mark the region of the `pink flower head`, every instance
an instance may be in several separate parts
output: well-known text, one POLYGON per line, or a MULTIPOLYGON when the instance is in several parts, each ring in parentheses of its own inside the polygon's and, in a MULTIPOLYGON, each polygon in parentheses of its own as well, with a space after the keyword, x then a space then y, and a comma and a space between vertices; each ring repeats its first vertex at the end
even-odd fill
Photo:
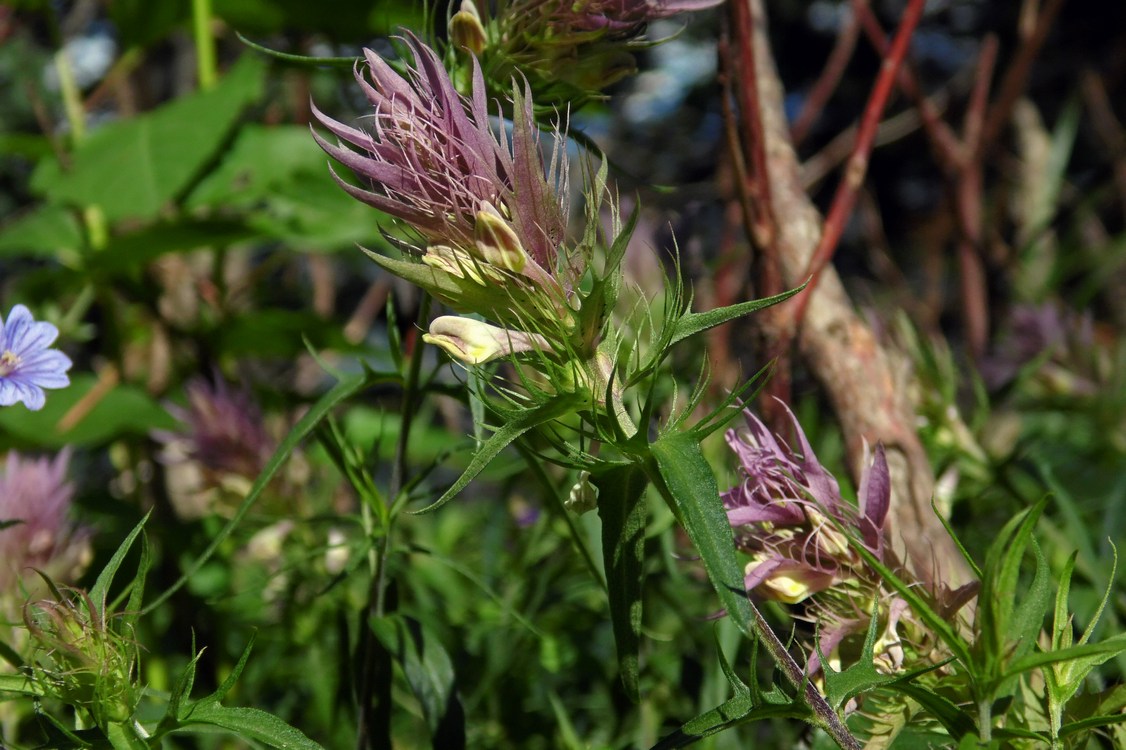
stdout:
POLYGON ((248 391, 230 388, 222 379, 217 377, 213 385, 201 377, 189 382, 185 387, 188 401, 187 408, 169 407, 170 412, 187 425, 184 433, 158 432, 156 437, 166 444, 183 441, 183 457, 199 463, 205 473, 216 477, 229 474, 252 479, 257 477, 274 451, 275 442, 266 429, 261 411, 248 391))
POLYGON ((821 465, 794 415, 788 411, 801 453, 796 453, 749 411, 745 411, 747 427, 744 431, 728 430, 727 441, 739 458, 744 481, 722 495, 730 523, 735 527, 739 543, 754 559, 747 568, 745 584, 769 597, 793 603, 843 581, 870 578, 844 533, 852 531, 877 557, 884 554, 883 530, 890 499, 890 481, 883 447, 878 445, 871 462, 865 468, 860 483, 859 510, 843 500, 836 479, 821 465))
POLYGON ((802 507, 812 502, 831 512, 841 504, 839 486, 834 478, 818 461, 799 423, 787 407, 802 452, 796 455, 785 442, 773 435, 757 417, 748 410, 743 411, 747 425, 744 431, 728 430, 726 434, 727 443, 740 459, 744 481, 722 495, 731 524, 737 526, 764 521, 786 525, 800 524, 806 519, 802 507))
POLYGON ((473 65, 473 96, 468 100, 459 95, 436 54, 411 34, 403 40, 413 59, 405 79, 373 51, 365 49, 366 71, 357 66, 355 77, 373 107, 368 131, 337 122, 313 107, 317 120, 343 143, 334 146, 314 131, 314 138, 327 153, 354 172, 369 187, 357 187, 336 178, 350 195, 409 224, 432 245, 454 247, 478 256, 479 215, 484 213, 501 218, 516 236, 531 262, 544 272, 554 271, 567 223, 565 207, 566 181, 562 137, 556 134, 555 155, 545 171, 529 97, 520 97, 510 138, 502 127, 494 128, 487 108, 486 89, 479 65, 473 65))
POLYGON ((70 452, 67 448, 52 458, 26 458, 13 451, 8 453, 0 477, 0 521, 14 523, 0 529, 0 592, 18 591, 16 584, 32 569, 42 570, 60 583, 75 582, 91 559, 87 534, 76 529, 68 518, 75 490, 67 478, 70 452))

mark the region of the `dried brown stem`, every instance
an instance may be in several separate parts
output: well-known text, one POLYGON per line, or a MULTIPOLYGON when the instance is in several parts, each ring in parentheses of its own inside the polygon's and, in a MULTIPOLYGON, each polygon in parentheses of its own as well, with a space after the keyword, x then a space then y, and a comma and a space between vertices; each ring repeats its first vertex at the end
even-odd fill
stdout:
MULTIPOLYGON (((852 470, 857 476, 862 469, 865 442, 885 444, 892 478, 893 498, 888 521, 893 547, 919 577, 955 586, 970 580, 963 561, 931 507, 934 481, 930 463, 915 431, 915 414, 907 396, 904 369, 894 362, 856 312, 832 266, 825 268, 817 289, 810 296, 807 312, 797 340, 800 353, 827 393, 844 433, 852 470)), ((777 246, 784 281, 790 284, 800 283, 821 237, 821 219, 801 185, 798 162, 789 138, 789 129, 784 117, 782 86, 770 54, 762 0, 750 0, 754 26, 757 83, 774 217, 778 217, 777 246)))
MULTIPOLYGON (((989 316, 985 272, 982 257, 982 214, 983 166, 979 158, 975 158, 963 164, 956 189, 956 206, 961 236, 958 245, 958 253, 963 317, 967 342, 970 353, 976 359, 984 353, 988 340, 989 316)), ((964 151, 969 154, 979 154, 990 86, 996 60, 998 47, 996 36, 989 35, 984 42, 979 56, 975 83, 965 114, 963 133, 964 151)))

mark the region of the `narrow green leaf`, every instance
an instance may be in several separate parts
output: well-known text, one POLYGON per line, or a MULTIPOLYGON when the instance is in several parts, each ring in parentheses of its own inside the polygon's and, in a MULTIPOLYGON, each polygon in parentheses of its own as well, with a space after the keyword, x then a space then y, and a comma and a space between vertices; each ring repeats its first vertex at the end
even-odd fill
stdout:
POLYGON ((241 504, 227 523, 212 540, 210 544, 182 576, 143 610, 141 614, 147 614, 162 604, 200 570, 241 521, 246 513, 264 490, 299 443, 312 432, 337 405, 365 387, 381 381, 392 381, 398 376, 367 372, 341 381, 315 403, 290 431, 275 452, 241 504))
POLYGON ((438 500, 413 514, 422 514, 434 511, 446 504, 471 482, 501 451, 522 435, 540 425, 574 411, 578 402, 574 396, 565 395, 554 398, 546 403, 531 409, 523 410, 514 416, 488 438, 478 450, 461 476, 438 500))
POLYGON ((280 750, 324 750, 321 746, 296 729, 272 714, 253 708, 229 708, 216 704, 208 704, 193 712, 177 731, 190 731, 191 727, 199 725, 208 725, 223 729, 242 738, 256 741, 280 750))
POLYGON ((1035 539, 1030 539, 1036 561, 1036 569, 1033 580, 1015 611, 1011 630, 1012 639, 1017 643, 1010 659, 1018 660, 1036 645, 1037 639, 1043 628, 1044 618, 1052 604, 1052 581, 1047 561, 1035 539))
POLYGON ((210 695, 200 700, 196 705, 201 705, 211 703, 217 703, 224 699, 233 688, 246 666, 256 638, 256 634, 252 634, 237 663, 224 680, 222 684, 210 695))
POLYGON ((912 698, 937 719, 954 739, 959 740, 968 736, 976 737, 976 723, 972 716, 950 700, 928 688, 908 683, 896 685, 896 689, 912 698))
POLYGON ((616 466, 591 478, 598 491, 598 512, 602 522, 602 541, 612 623, 618 655, 620 673, 626 693, 634 703, 639 701, 638 673, 644 575, 644 555, 646 512, 645 491, 648 481, 643 471, 634 466, 616 466))
POLYGON ((1088 731, 1121 723, 1126 722, 1126 714, 1120 713, 1119 714, 1096 716, 1063 725, 1060 730, 1059 735, 1060 739, 1083 731, 1088 731))
POLYGON ((152 563, 152 556, 151 549, 146 536, 141 536, 141 552, 137 567, 137 571, 128 588, 128 600, 122 618, 123 625, 127 628, 132 628, 139 618, 143 600, 145 582, 152 563))
POLYGON ((104 617, 109 588, 112 584, 113 579, 137 537, 141 532, 150 514, 146 514, 131 531, 120 545, 98 576, 93 586, 89 592, 89 596, 99 616, 104 617))
POLYGON ((455 689, 455 677, 451 659, 439 640, 429 633, 423 625, 416 620, 397 615, 390 615, 382 617, 373 617, 369 623, 374 635, 400 665, 413 694, 418 700, 436 747, 451 747, 455 737, 462 737, 460 745, 464 747, 464 717, 455 689))
POLYGON ((131 722, 112 722, 106 728, 106 735, 111 745, 114 750, 150 750, 148 743, 138 735, 131 722))
POLYGON ((358 57, 320 57, 306 56, 283 52, 269 48, 252 41, 241 33, 236 32, 237 38, 248 47, 262 54, 284 62, 307 66, 322 67, 326 66, 352 69, 357 63, 358 57))
POLYGON ((689 746, 704 738, 720 732, 749 722, 770 719, 796 719, 808 721, 812 715, 810 709, 802 703, 772 704, 755 705, 748 694, 739 694, 719 706, 695 717, 687 722, 674 732, 660 740, 651 750, 672 750, 689 746))
POLYGON ((1013 662, 1003 675, 1002 680, 1032 669, 1055 663, 1084 660, 1092 667, 1102 663, 1126 651, 1126 632, 1096 643, 1087 643, 1056 651, 1040 652, 1026 656, 1013 662))
POLYGON ((1005 524, 987 553, 975 625, 978 635, 975 646, 981 657, 981 664, 992 677, 999 677, 1003 669, 1001 665, 1006 660, 1012 635, 1011 627, 1021 564, 1033 531, 1047 501, 1045 496, 1034 506, 1019 514, 1005 524))
POLYGON ((667 433, 651 445, 651 452, 656 462, 657 476, 651 478, 660 481, 664 497, 692 540, 723 606, 742 632, 749 637, 754 637, 753 615, 744 585, 744 577, 735 552, 734 535, 721 501, 715 477, 703 455, 698 441, 690 433, 667 433))
POLYGON ((35 697, 43 696, 42 690, 31 680, 27 676, 20 674, 0 673, 0 696, 4 696, 4 693, 35 697))
POLYGON ((686 313, 676 320, 669 342, 670 346, 696 334, 751 313, 779 303, 805 289, 807 282, 796 288, 767 298, 748 301, 700 313, 686 313))

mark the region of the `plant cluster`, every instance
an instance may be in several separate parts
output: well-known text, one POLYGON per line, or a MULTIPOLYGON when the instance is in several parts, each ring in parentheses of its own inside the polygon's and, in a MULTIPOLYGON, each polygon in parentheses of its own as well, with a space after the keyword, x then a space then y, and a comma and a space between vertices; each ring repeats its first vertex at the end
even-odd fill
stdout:
MULTIPOLYGON (((793 202, 793 153, 817 111, 805 107, 784 137, 760 2, 730 3, 717 35, 718 0, 465 0, 445 11, 347 1, 335 9, 196 0, 191 4, 84 3, 81 10, 28 1, 0 11, 0 77, 23 59, 50 73, 7 104, 0 168, 19 214, 0 225, 0 298, 12 303, 0 326, 0 745, 16 748, 401 748, 820 747, 1096 748, 1123 742, 1126 606, 1115 593, 1125 407, 1119 329, 1071 312, 1052 292, 1053 278, 1096 294, 1096 280, 1067 270, 1047 205, 1064 193, 1075 108, 1048 140, 1047 186, 1016 209, 1012 305, 991 346, 981 336, 973 251, 983 241, 968 202, 980 197, 989 127, 986 83, 974 86, 963 141, 955 143, 928 99, 915 104, 958 195, 968 366, 910 303, 890 325, 860 322, 830 261, 853 210, 891 87, 919 88, 905 62, 924 4, 910 0, 890 41, 864 2, 842 18, 841 51, 866 27, 883 61, 823 226, 793 202), (621 188, 634 174, 594 132, 632 76, 642 74, 688 12, 717 44, 728 208, 725 257, 700 256, 708 232, 684 232, 659 250, 653 213, 621 188), (794 350, 822 381, 845 435, 806 398, 794 398, 794 350), (158 81, 160 56, 178 45, 190 51, 188 80, 158 81), (741 358, 725 338, 733 332, 755 345, 741 358), (364 31, 365 47, 326 43, 364 31), (162 84, 187 93, 144 100, 162 84), (90 74, 92 49, 110 61, 90 74), (732 267, 752 281, 731 286, 732 267)), ((997 109, 1023 123, 1023 143, 1040 134, 1031 115, 1003 97, 997 109)), ((832 60, 809 98, 823 106, 835 72, 832 60)), ((978 64, 991 72, 997 43, 986 40, 978 64)), ((1054 4, 1026 20, 1049 24, 1054 4)))

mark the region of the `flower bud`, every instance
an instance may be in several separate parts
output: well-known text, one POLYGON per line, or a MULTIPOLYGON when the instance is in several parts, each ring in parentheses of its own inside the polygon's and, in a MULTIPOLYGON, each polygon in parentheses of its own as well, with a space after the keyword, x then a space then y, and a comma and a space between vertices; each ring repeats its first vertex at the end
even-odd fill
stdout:
POLYGON ((481 286, 485 286, 489 283, 503 281, 503 275, 495 269, 474 259, 469 253, 464 250, 444 245, 435 245, 428 248, 421 259, 423 263, 436 269, 447 273, 459 279, 467 279, 481 286))
POLYGON ((571 488, 568 499, 564 501, 564 505, 567 510, 577 515, 581 515, 596 508, 599 494, 599 490, 590 480, 590 473, 584 470, 580 472, 578 480, 571 488))
POLYGON ((476 55, 480 55, 487 46, 487 36, 478 11, 472 0, 462 0, 460 9, 450 20, 448 27, 449 37, 454 46, 467 50, 476 55))
POLYGON ((475 242, 477 250, 485 261, 518 273, 522 271, 527 263, 528 257, 518 236, 512 228, 491 205, 486 204, 486 209, 477 212, 475 227, 475 242))
POLYGON ((86 710, 99 725, 125 721, 133 715, 140 695, 135 685, 136 648, 131 638, 124 637, 110 628, 103 614, 97 611, 91 599, 84 591, 74 591, 73 597, 65 598, 56 590, 57 598, 28 604, 23 618, 37 648, 31 666, 37 682, 47 694, 75 707, 86 710))
POLYGON ((511 354, 539 350, 550 350, 550 344, 541 336, 497 327, 472 319, 455 316, 441 316, 432 321, 429 332, 422 337, 425 342, 439 346, 451 356, 467 364, 483 364, 511 354))

